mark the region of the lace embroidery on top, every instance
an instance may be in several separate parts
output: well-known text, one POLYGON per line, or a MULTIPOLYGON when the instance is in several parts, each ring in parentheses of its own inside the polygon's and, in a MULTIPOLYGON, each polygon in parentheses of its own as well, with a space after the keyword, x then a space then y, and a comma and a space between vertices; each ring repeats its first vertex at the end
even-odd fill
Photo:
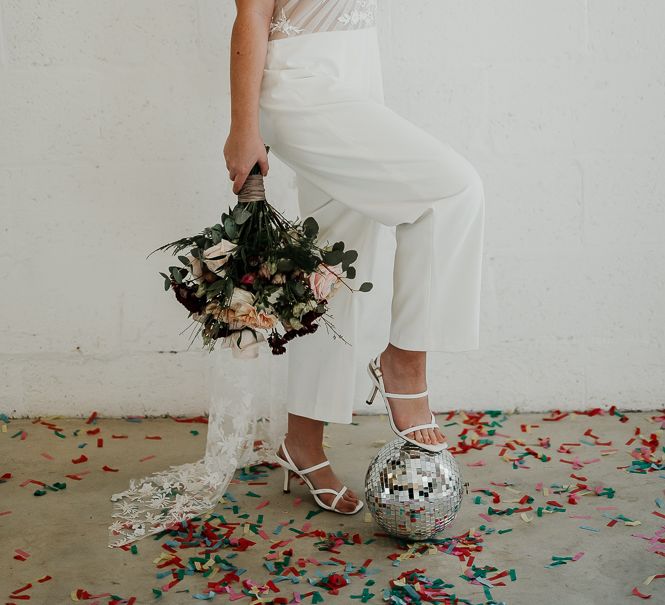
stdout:
POLYGON ((301 34, 329 31, 356 29, 374 26, 376 22, 377 0, 276 0, 275 8, 270 26, 270 40, 301 34))

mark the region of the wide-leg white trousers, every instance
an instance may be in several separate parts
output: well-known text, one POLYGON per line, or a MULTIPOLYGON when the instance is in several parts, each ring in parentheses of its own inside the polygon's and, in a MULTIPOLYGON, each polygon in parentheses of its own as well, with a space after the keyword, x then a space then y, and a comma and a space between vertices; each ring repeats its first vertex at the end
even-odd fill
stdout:
POLYGON ((409 350, 442 351, 472 350, 479 348, 479 311, 484 223, 484 194, 482 180, 470 162, 452 148, 385 106, 380 58, 376 27, 364 29, 306 34, 269 42, 260 96, 260 131, 272 153, 296 172, 301 219, 312 215, 319 223, 321 241, 344 241, 347 249, 358 250, 357 275, 349 284, 356 288, 365 280, 376 285, 370 293, 352 292, 342 287, 328 305, 335 326, 347 342, 332 337, 322 325, 316 333, 289 342, 288 410, 295 414, 332 422, 350 423, 355 401, 361 401, 371 386, 365 368, 371 354, 376 354, 388 343, 409 350), (391 266, 392 280, 385 279, 387 262, 391 266))

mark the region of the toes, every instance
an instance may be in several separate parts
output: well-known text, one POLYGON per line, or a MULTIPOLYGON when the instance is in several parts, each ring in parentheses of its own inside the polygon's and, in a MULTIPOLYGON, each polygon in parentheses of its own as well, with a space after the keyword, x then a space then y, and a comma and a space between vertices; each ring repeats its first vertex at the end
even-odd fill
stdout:
POLYGON ((443 443, 446 441, 445 437, 441 431, 437 428, 436 431, 436 436, 438 440, 439 443, 443 443))
POLYGON ((425 443, 425 440, 421 430, 416 430, 418 431, 413 431, 411 434, 411 438, 419 442, 420 443, 425 443))

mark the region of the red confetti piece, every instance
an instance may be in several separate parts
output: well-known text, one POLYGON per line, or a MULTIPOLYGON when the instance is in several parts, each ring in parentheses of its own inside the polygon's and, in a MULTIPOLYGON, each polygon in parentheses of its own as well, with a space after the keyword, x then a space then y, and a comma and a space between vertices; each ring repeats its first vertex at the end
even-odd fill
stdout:
POLYGON ((635 587, 634 586, 631 592, 632 595, 640 597, 642 599, 647 599, 651 598, 652 595, 647 595, 642 593, 635 587))
POLYGON ((20 561, 24 561, 28 559, 30 556, 30 554, 23 550, 19 549, 15 549, 15 554, 13 558, 20 561))
POLYGON ((182 423, 201 423, 208 424, 208 418, 205 416, 198 416, 190 418, 177 418, 170 416, 174 421, 182 423))
POLYGON ((103 446, 103 438, 98 438, 97 441, 97 446, 98 448, 102 448, 103 446))
POLYGON ((89 459, 83 454, 82 453, 80 457, 76 459, 72 459, 72 463, 77 464, 79 464, 87 461, 89 459))
POLYGON ((53 456, 47 453, 43 452, 42 451, 41 456, 49 460, 54 460, 53 456))
POLYGON ((97 428, 86 430, 86 434, 89 435, 95 435, 99 433, 100 433, 101 429, 100 427, 95 427, 97 428))
POLYGON ((106 472, 118 472, 119 469, 114 469, 107 465, 105 465, 101 468, 106 472))
POLYGON ((150 436, 146 435, 145 438, 145 439, 154 440, 160 440, 163 438, 160 436, 150 436))
POLYGON ((45 486, 45 483, 42 482, 37 480, 29 479, 20 484, 20 487, 23 487, 31 483, 41 486, 45 486))
POLYGON ((154 455, 151 455, 144 457, 138 460, 141 462, 143 462, 151 459, 157 457, 154 455))
POLYGON ((97 412, 95 411, 94 410, 86 421, 86 424, 91 424, 95 419, 97 415, 97 412))
POLYGON ((112 438, 115 439, 125 439, 129 437, 126 435, 118 435, 112 434, 112 438))

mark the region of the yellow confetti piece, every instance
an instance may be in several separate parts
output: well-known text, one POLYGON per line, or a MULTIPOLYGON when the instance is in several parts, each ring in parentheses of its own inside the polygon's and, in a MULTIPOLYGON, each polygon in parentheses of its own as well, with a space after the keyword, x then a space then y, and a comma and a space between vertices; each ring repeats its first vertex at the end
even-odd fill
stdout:
POLYGON ((506 490, 510 491, 516 494, 520 494, 521 493, 520 491, 513 488, 509 486, 506 486, 506 490))
POLYGON ((633 521, 627 521, 623 523, 627 526, 632 526, 641 525, 641 521, 637 520, 633 521))
POLYGON ((371 523, 373 519, 372 518, 371 513, 367 512, 366 512, 364 516, 364 522, 369 523, 371 523))
POLYGON ((643 583, 644 585, 648 585, 652 582, 655 577, 655 575, 650 575, 652 576, 647 577, 643 583))
POLYGON ((521 519, 527 523, 531 522, 532 518, 531 518, 524 512, 520 513, 520 515, 521 519))
POLYGON ((7 432, 7 425, 5 424, 3 424, 1 429, 3 433, 4 432, 7 432))

